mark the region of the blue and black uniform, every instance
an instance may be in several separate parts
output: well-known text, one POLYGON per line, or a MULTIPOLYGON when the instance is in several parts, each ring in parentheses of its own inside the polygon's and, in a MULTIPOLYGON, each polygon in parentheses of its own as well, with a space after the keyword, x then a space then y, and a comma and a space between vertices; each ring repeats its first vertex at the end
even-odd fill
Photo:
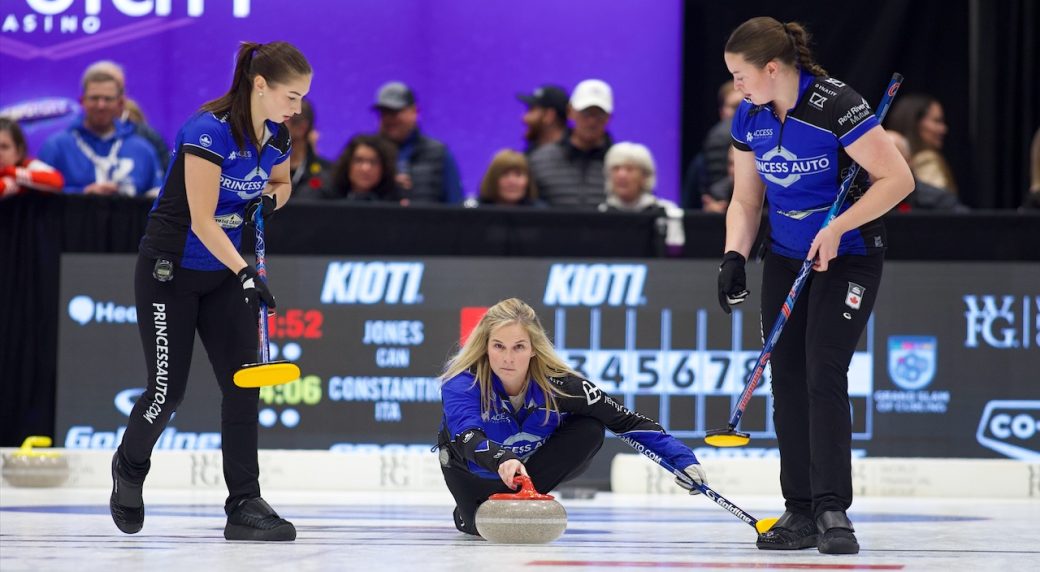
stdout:
POLYGON ((274 167, 290 158, 290 139, 286 126, 268 121, 260 149, 247 141, 243 149, 236 145, 227 119, 204 111, 190 119, 179 132, 169 170, 151 210, 141 243, 135 274, 135 291, 138 320, 149 376, 146 392, 135 403, 119 452, 128 477, 142 482, 148 471, 152 448, 184 396, 196 329, 201 337, 223 394, 221 406, 224 476, 230 493, 224 508, 228 511, 243 499, 259 497, 257 450, 257 389, 241 389, 233 384, 233 374, 242 364, 256 362, 257 334, 256 317, 244 301, 242 286, 234 274, 209 252, 192 230, 185 181, 185 157, 192 154, 221 167, 215 218, 234 245, 240 245, 247 204, 260 196, 274 167))
MULTIPOLYGON (((851 504, 851 425, 847 373, 851 359, 871 312, 880 283, 886 238, 882 222, 876 219, 842 235, 837 255, 826 272, 811 273, 771 355, 774 420, 781 456, 781 483, 788 511, 813 518, 827 511, 846 511, 851 504)), ((761 314, 764 327, 774 322, 852 162, 843 150, 879 124, 869 104, 849 86, 834 78, 814 76, 801 71, 798 100, 782 122, 771 104, 756 106, 745 100, 738 108, 730 130, 736 150, 755 153, 755 166, 765 185, 771 247, 764 264, 761 314)), ((842 212, 859 199, 869 186, 867 174, 861 171, 850 191, 842 212)))
POLYGON ((443 418, 437 446, 441 449, 441 464, 446 483, 457 503, 456 526, 463 532, 477 535, 474 520, 477 507, 492 494, 512 491, 502 482, 497 468, 508 459, 522 460, 537 490, 547 492, 582 473, 602 446, 605 427, 637 449, 647 449, 659 455, 672 466, 682 469, 698 462, 693 452, 650 419, 628 409, 589 381, 572 376, 549 378, 556 389, 556 412, 549 409, 544 391, 536 383, 529 383, 520 408, 513 406, 498 377, 492 374, 492 387, 495 394, 494 409, 482 416, 480 387, 472 373, 464 372, 446 381, 442 388, 443 418))

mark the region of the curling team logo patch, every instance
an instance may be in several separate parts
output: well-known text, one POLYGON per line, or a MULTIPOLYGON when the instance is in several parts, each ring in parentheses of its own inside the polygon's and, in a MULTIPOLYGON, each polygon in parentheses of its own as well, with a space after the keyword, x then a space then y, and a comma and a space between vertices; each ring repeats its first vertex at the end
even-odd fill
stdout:
POLYGON ((932 380, 936 372, 937 346, 937 339, 933 336, 890 336, 888 342, 888 370, 890 377, 897 387, 907 391, 913 391, 925 388, 932 380))

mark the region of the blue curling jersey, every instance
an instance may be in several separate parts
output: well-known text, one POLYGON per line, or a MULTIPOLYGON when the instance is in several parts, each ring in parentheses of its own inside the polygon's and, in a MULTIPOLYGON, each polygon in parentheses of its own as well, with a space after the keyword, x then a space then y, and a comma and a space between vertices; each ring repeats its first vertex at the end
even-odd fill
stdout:
POLYGON ((140 253, 153 258, 169 258, 185 268, 197 270, 222 270, 227 268, 210 253, 191 229, 191 218, 186 196, 185 175, 185 156, 191 153, 221 167, 219 189, 214 189, 219 195, 214 217, 235 246, 240 245, 246 205, 260 195, 268 181, 273 167, 286 161, 290 154, 290 136, 284 124, 265 121, 265 137, 259 150, 247 139, 244 150, 238 148, 233 137, 227 115, 217 116, 209 112, 201 112, 193 117, 182 127, 177 136, 173 155, 159 194, 153 204, 140 246, 140 253))
POLYGON ((693 452, 651 419, 630 410, 589 381, 571 376, 549 379, 565 396, 556 396, 558 412, 547 413, 546 396, 536 383, 529 383, 520 409, 514 409, 498 377, 492 374, 492 383, 496 396, 494 408, 486 418, 481 416, 480 390, 473 374, 464 372, 445 382, 442 388, 443 419, 438 444, 448 449, 452 462, 483 478, 500 479, 498 473, 492 469, 500 459, 515 458, 526 460, 550 439, 559 426, 573 415, 589 416, 599 420, 610 430, 639 451, 648 450, 680 470, 698 462, 693 452), (480 453, 490 453, 483 464, 477 462, 480 453), (464 450, 467 445, 476 453, 472 458, 464 450), (504 457, 499 451, 509 453, 504 457))
MULTIPOLYGON (((837 195, 842 181, 852 162, 843 149, 879 124, 869 103, 844 83, 831 77, 819 77, 801 71, 798 101, 782 123, 770 104, 755 105, 746 100, 740 104, 732 122, 731 133, 736 150, 754 152, 756 169, 766 186, 772 250, 783 256, 804 260, 812 242, 837 195)), ((863 255, 883 250, 886 243, 884 226, 878 218, 844 234, 839 245, 838 255, 863 255)), ((857 201, 869 186, 868 176, 862 169, 853 184, 839 214, 857 201)))

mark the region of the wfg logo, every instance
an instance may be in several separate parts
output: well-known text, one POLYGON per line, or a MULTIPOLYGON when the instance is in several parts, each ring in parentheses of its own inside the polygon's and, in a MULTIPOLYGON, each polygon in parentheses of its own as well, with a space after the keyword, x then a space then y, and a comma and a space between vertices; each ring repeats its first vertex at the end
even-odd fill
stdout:
POLYGON ((1040 297, 1026 296, 1018 297, 1006 295, 1000 297, 989 295, 964 295, 963 299, 967 307, 965 314, 966 320, 966 333, 965 348, 979 348, 980 340, 989 346, 998 349, 1027 348, 1040 344, 1040 335, 1035 328, 1040 320, 1040 297), (1021 299, 1021 304, 1016 303, 1021 299))
POLYGON ((395 304, 416 304, 422 302, 422 296, 419 291, 425 264, 416 262, 375 262, 333 262, 328 265, 320 302, 327 304, 374 304, 378 303, 395 304))
POLYGON ((647 266, 642 264, 553 264, 550 269, 543 300, 546 306, 600 306, 606 304, 612 306, 634 306, 647 303, 642 293, 647 273, 647 266))
POLYGON ((984 446, 1014 459, 1033 461, 1040 461, 1040 401, 992 401, 988 403, 983 413, 977 433, 977 441, 984 446))

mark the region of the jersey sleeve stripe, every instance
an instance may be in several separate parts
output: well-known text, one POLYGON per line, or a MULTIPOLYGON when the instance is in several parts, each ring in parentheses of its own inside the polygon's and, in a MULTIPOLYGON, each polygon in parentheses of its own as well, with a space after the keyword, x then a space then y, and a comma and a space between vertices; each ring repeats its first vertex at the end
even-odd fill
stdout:
POLYGON ((197 156, 207 160, 219 166, 224 162, 224 157, 209 149, 188 143, 182 143, 183 152, 197 156))
POLYGON ((843 146, 847 146, 853 143, 870 129, 879 124, 875 116, 872 115, 851 129, 839 138, 839 140, 843 146))
POLYGON ((736 137, 731 137, 733 145, 737 150, 748 152, 752 151, 752 148, 744 142, 735 138, 736 137))

